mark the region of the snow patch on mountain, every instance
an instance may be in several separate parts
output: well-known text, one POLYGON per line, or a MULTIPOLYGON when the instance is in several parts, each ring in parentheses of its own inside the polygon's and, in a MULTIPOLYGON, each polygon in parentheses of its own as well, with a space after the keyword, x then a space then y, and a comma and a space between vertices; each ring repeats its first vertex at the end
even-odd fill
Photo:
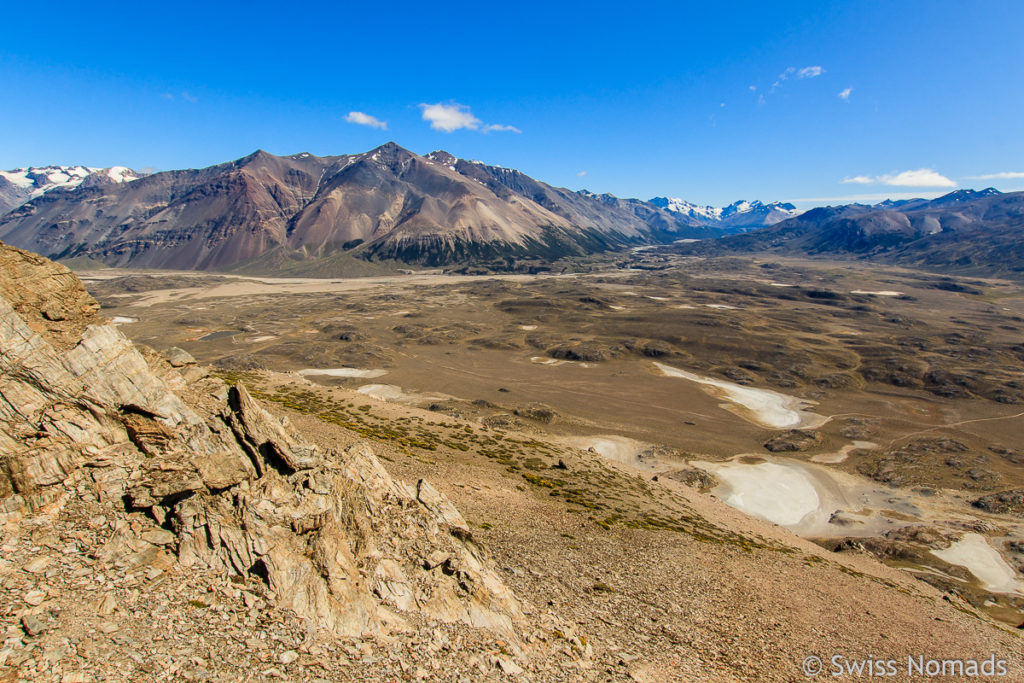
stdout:
POLYGON ((141 175, 129 168, 122 166, 102 168, 79 166, 46 166, 21 168, 9 171, 0 171, 0 214, 5 213, 48 192, 59 189, 70 190, 77 187, 87 180, 92 184, 121 183, 137 180, 141 175))
POLYGON ((802 213, 793 205, 788 203, 774 202, 766 204, 760 201, 739 200, 725 207, 716 207, 708 205, 701 206, 679 198, 663 197, 655 197, 649 202, 671 212, 690 217, 708 225, 730 225, 737 227, 768 226, 802 213))

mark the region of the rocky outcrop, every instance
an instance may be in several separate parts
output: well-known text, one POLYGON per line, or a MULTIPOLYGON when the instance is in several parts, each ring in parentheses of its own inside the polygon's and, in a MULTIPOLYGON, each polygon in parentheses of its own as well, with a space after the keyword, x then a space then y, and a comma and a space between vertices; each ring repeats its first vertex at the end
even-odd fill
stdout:
POLYGON ((1020 516, 1024 516, 1024 489, 1014 489, 983 496, 972 501, 972 505, 977 508, 991 513, 1004 514, 1011 514, 1020 516))
POLYGON ((455 507, 425 480, 412 487, 393 480, 366 444, 328 452, 304 442, 290 425, 267 412, 242 385, 229 387, 177 353, 170 362, 153 352, 135 347, 118 329, 98 316, 98 307, 71 272, 36 255, 0 245, 0 523, 83 494, 139 516, 149 530, 131 542, 172 550, 182 565, 210 568, 235 576, 260 576, 280 607, 290 609, 322 630, 352 636, 401 630, 417 620, 455 622, 494 630, 514 644, 523 616, 516 599, 499 578, 455 507))
POLYGON ((807 450, 819 444, 821 439, 819 435, 815 432, 807 430, 788 430, 788 431, 775 435, 763 444, 766 449, 772 452, 798 452, 807 450))

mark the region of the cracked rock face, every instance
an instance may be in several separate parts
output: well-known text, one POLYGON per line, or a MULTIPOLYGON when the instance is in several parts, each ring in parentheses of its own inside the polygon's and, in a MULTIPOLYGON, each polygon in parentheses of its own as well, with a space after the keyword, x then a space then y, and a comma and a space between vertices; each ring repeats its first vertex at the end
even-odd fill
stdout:
POLYGON ((462 623, 499 632, 514 643, 524 619, 520 606, 475 542, 458 510, 425 480, 412 487, 393 480, 366 444, 325 452, 301 440, 238 385, 226 391, 223 383, 178 358, 168 361, 149 351, 136 348, 119 330, 98 315, 98 307, 69 270, 40 257, 0 244, 0 523, 50 505, 60 505, 83 479, 105 504, 152 516, 161 527, 147 541, 176 553, 179 564, 219 569, 233 575, 256 575, 266 581, 279 606, 292 610, 318 627, 345 636, 404 629, 413 618, 462 623))

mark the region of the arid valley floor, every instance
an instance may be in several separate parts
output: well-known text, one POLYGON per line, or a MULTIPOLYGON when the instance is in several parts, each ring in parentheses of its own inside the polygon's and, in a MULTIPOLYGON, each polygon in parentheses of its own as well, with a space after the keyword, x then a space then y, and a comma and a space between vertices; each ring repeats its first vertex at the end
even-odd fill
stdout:
POLYGON ((754 679, 766 661, 777 671, 796 670, 797 655, 841 646, 852 653, 900 654, 934 646, 931 634, 901 622, 914 610, 935 609, 935 629, 949 633, 949 605, 959 610, 964 649, 976 638, 1019 644, 1015 627, 1024 622, 1024 493, 1024 290, 1008 281, 964 279, 833 262, 774 259, 695 259, 639 250, 619 263, 595 261, 583 272, 548 275, 445 275, 435 272, 337 280, 248 278, 191 273, 102 270, 78 274, 131 339, 159 350, 178 346, 228 380, 240 380, 326 444, 369 438, 397 478, 428 477, 455 502, 485 545, 499 557, 514 590, 574 621, 612 649, 602 656, 641 674, 685 666, 754 679), (778 577, 797 570, 828 573, 833 595, 780 594, 778 577), (732 585, 714 585, 709 565, 733 575, 732 585))

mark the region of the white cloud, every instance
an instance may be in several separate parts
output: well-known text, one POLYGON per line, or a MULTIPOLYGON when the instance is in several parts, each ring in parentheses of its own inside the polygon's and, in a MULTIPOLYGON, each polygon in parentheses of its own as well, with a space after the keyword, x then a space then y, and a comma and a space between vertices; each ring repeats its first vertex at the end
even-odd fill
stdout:
POLYGON ((356 111, 352 111, 347 114, 345 118, 346 122, 387 130, 387 122, 378 119, 371 115, 356 111))
POLYGON ((957 183, 931 169, 907 170, 894 175, 880 175, 877 180, 885 185, 908 187, 956 187, 957 183))
POLYGON ((848 101, 853 90, 852 86, 838 92, 838 97, 844 101, 848 101))
POLYGON ((577 176, 582 178, 582 177, 586 176, 587 172, 588 171, 581 171, 576 174, 577 176))
POLYGON ((748 86, 750 92, 754 92, 757 90, 757 86, 755 85, 748 86))
POLYGON ((799 69, 796 76, 801 79, 808 78, 813 78, 821 75, 824 71, 823 67, 819 66, 809 66, 799 69))
POLYGON ((469 107, 454 102, 450 104, 420 104, 423 120, 428 121, 432 129, 447 132, 451 132, 461 129, 478 130, 482 122, 471 113, 469 107))
POLYGON ((894 174, 887 174, 874 177, 860 175, 845 178, 840 182, 846 184, 881 184, 900 187, 956 187, 957 183, 932 169, 918 169, 905 171, 894 174))
POLYGON ((192 95, 187 92, 181 92, 181 98, 187 102, 194 103, 198 102, 198 97, 192 95))
POLYGON ((975 176, 967 176, 966 179, 975 180, 999 180, 1020 179, 1024 179, 1024 172, 1001 172, 997 173, 986 174, 975 176))
POLYGON ((453 102, 448 103, 420 104, 423 120, 429 122, 432 129, 450 133, 459 129, 477 130, 483 133, 498 132, 506 132, 521 133, 522 131, 514 126, 502 124, 485 124, 473 114, 468 106, 453 102))
POLYGON ((521 130, 511 125, 493 124, 488 124, 482 127, 482 132, 486 133, 491 132, 508 132, 521 133, 521 130))

